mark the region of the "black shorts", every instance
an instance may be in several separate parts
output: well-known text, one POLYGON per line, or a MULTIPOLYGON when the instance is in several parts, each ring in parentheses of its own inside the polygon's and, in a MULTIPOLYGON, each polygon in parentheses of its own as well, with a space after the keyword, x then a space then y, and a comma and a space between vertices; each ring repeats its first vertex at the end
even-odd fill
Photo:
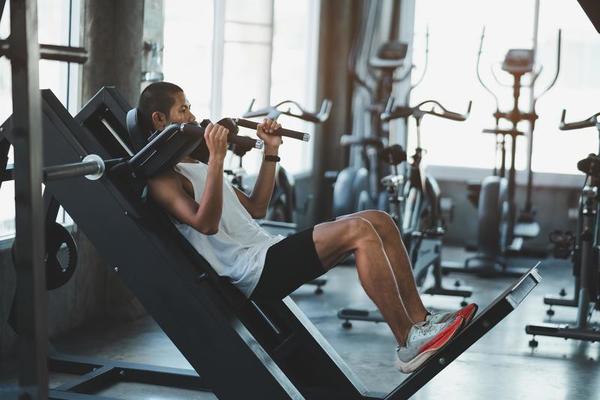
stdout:
POLYGON ((265 302, 283 299, 302 285, 317 278, 326 272, 317 254, 313 239, 313 228, 309 228, 288 237, 270 247, 267 251, 264 268, 258 283, 251 295, 250 299, 260 302, 265 302))

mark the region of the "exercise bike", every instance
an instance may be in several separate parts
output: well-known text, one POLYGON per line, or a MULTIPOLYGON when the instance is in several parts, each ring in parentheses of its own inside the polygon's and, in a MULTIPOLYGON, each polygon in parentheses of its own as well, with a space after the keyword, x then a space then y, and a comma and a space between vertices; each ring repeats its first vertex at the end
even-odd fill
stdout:
MULTIPOLYGON (((536 101, 555 85, 560 71, 561 45, 561 31, 558 32, 557 57, 557 67, 552 81, 541 93, 533 98, 530 111, 524 112, 518 107, 522 87, 532 89, 541 72, 542 67, 534 68, 534 49, 509 49, 500 68, 512 76, 513 106, 509 111, 500 111, 498 97, 485 83, 480 74, 480 61, 485 33, 485 29, 482 34, 477 61, 477 76, 481 85, 495 99, 496 109, 494 113, 495 125, 494 129, 484 129, 482 132, 495 135, 497 150, 500 160, 500 166, 495 164, 493 175, 485 178, 480 187, 470 185, 471 192, 468 196, 472 202, 477 204, 478 216, 477 255, 466 259, 463 265, 444 264, 444 272, 471 272, 486 276, 504 276, 519 277, 525 270, 509 267, 509 256, 523 253, 524 240, 538 237, 540 230, 539 224, 535 221, 535 213, 532 203, 532 190, 531 145, 528 157, 526 199, 525 206, 517 216, 516 191, 516 160, 517 138, 525 134, 517 128, 520 122, 528 122, 530 127, 530 140, 532 140, 535 122, 539 117, 535 110, 536 101), (510 137, 510 168, 506 171, 506 142, 510 137), (499 128, 502 120, 510 122, 509 129, 499 128), (524 76, 529 76, 529 82, 526 86, 521 82, 524 76)), ((495 74, 492 67, 492 74, 498 83, 502 84, 495 74)))
MULTIPOLYGON (((310 197, 301 209, 296 206, 296 196, 293 176, 289 173, 278 163, 276 167, 274 189, 269 204, 266 218, 258 223, 270 233, 286 236, 293 234, 298 230, 295 217, 296 212, 307 213, 310 197)), ((255 110, 252 109, 255 101, 253 98, 247 110, 243 115, 244 118, 252 118, 265 117, 276 121, 282 115, 283 115, 317 124, 323 123, 329 118, 332 102, 328 99, 324 99, 318 112, 308 112, 297 102, 290 100, 285 100, 274 105, 255 110)), ((248 192, 248 188, 243 185, 245 172, 242 162, 246 149, 234 144, 230 148, 239 158, 238 168, 230 172, 232 179, 240 190, 248 192)), ((327 282, 327 278, 321 277, 307 283, 316 286, 315 293, 320 294, 324 293, 322 288, 327 282)), ((309 137, 305 136, 303 140, 308 141, 309 137)))
MULTIPOLYGON (((333 183, 332 215, 336 217, 367 209, 378 209, 382 210, 386 209, 387 195, 385 189, 381 184, 382 178, 388 174, 388 167, 379 155, 389 143, 389 133, 387 127, 380 119, 387 100, 392 96, 394 85, 407 79, 415 65, 405 66, 408 44, 397 40, 397 32, 391 28, 387 40, 378 47, 375 55, 365 60, 366 70, 361 72, 360 55, 361 51, 370 53, 373 42, 366 44, 361 40, 356 41, 350 58, 349 73, 355 84, 353 112, 356 116, 353 126, 354 132, 350 135, 343 135, 340 139, 340 143, 346 154, 358 156, 361 161, 353 163, 339 172, 328 171, 325 178, 333 183), (367 93, 368 105, 363 105, 359 100, 367 93), (368 49, 361 49, 364 45, 368 49)), ((426 39, 424 67, 419 78, 411 87, 407 94, 422 81, 427 69, 428 60, 429 36, 427 31, 426 39)), ((396 19, 392 18, 392 28, 396 27, 396 19)), ((373 13, 369 12, 369 22, 373 17, 373 13)), ((351 157, 346 161, 352 161, 351 157)))
MULTIPOLYGON (((416 123, 416 135, 417 145, 409 163, 407 179, 399 171, 398 166, 407 159, 406 154, 400 145, 395 145, 384 148, 379 156, 391 166, 392 173, 381 180, 388 196, 388 212, 397 224, 407 249, 416 283, 424 294, 462 297, 461 306, 467 305, 465 298, 472 296, 472 289, 467 287, 459 288, 460 284, 456 285, 454 289, 445 288, 442 284, 441 251, 443 234, 445 234, 445 224, 440 200, 441 192, 438 184, 434 177, 424 171, 423 158, 424 150, 421 146, 421 122, 426 114, 455 121, 466 121, 470 112, 472 103, 470 101, 466 114, 460 114, 448 110, 435 100, 426 100, 415 106, 393 106, 394 99, 390 98, 380 119, 385 123, 395 119, 406 119, 413 117, 416 123), (433 266, 434 285, 426 289, 422 288, 430 266, 433 266)), ((378 322, 385 321, 379 311, 344 308, 338 312, 338 318, 344 320, 342 326, 347 329, 352 327, 351 320, 378 322)))
MULTIPOLYGON (((577 307, 577 317, 574 325, 563 326, 545 325, 526 325, 526 333, 534 336, 529 343, 530 347, 535 348, 539 345, 535 339, 535 335, 557 337, 595 342, 600 340, 600 330, 590 326, 590 321, 593 311, 600 310, 600 260, 599 256, 600 242, 600 202, 598 197, 600 193, 600 147, 598 153, 589 155, 577 163, 578 170, 584 173, 586 177, 580 196, 577 229, 574 239, 571 243, 570 254, 573 266, 574 280, 574 296, 571 300, 560 297, 548 296, 544 297, 544 304, 551 306, 547 313, 550 316, 554 315, 552 305, 577 307)), ((563 109, 559 130, 573 130, 593 127, 597 129, 600 139, 600 113, 595 114, 589 118, 581 121, 566 123, 565 119, 566 113, 563 109)))
MULTIPOLYGON (((293 177, 278 163, 276 167, 275 187, 270 201, 266 218, 266 220, 286 223, 294 225, 293 229, 295 230, 295 219, 294 212, 299 211, 307 212, 308 203, 301 209, 297 209, 294 182, 293 177)), ((287 116, 316 124, 324 123, 329 117, 332 105, 331 99, 324 99, 318 112, 310 112, 306 110, 298 103, 292 100, 285 100, 273 105, 255 110, 252 109, 255 101, 253 98, 247 110, 243 115, 244 118, 254 118, 265 117, 275 121, 282 115, 287 116)), ((237 154, 240 158, 238 172, 241 167, 241 159, 243 155, 237 154)), ((305 142, 309 140, 309 135, 302 138, 305 142)), ((241 183, 241 178, 237 180, 241 183)), ((236 153, 235 149, 232 150, 236 153)))

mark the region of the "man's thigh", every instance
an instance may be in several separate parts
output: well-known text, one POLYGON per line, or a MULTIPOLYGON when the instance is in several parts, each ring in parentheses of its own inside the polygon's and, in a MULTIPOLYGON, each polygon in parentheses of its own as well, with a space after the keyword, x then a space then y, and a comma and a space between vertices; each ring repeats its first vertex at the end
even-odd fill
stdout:
POLYGON ((357 238, 360 236, 360 230, 364 231, 365 225, 371 225, 368 221, 359 217, 346 217, 329 222, 322 223, 315 226, 313 232, 313 240, 315 244, 315 249, 324 268, 328 270, 335 266, 356 249, 357 238))

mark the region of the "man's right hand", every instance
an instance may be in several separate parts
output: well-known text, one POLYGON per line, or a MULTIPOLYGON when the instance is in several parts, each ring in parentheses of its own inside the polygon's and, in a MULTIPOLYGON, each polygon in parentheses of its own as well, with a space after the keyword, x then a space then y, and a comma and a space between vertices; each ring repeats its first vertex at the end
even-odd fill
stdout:
POLYGON ((205 129, 204 134, 204 139, 207 145, 210 155, 209 160, 223 161, 225 157, 227 150, 227 141, 229 130, 226 128, 218 124, 214 124, 210 123, 205 129))

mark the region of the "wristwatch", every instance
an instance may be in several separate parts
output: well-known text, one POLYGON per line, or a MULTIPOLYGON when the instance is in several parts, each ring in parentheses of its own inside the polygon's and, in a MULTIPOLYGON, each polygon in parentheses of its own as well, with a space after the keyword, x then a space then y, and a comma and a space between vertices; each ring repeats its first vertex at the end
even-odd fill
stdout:
POLYGON ((264 161, 273 162, 279 162, 281 160, 279 156, 273 155, 265 155, 264 157, 264 161))

